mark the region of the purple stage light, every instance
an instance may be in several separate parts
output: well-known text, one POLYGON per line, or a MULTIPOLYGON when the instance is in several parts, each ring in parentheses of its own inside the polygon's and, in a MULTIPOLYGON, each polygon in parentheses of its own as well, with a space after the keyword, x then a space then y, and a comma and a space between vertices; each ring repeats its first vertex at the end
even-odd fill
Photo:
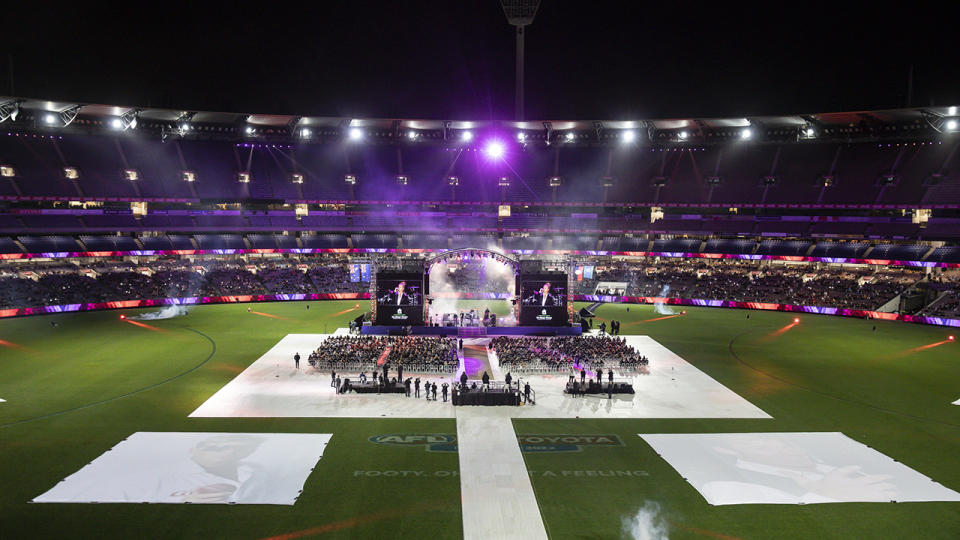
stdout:
POLYGON ((504 146, 502 142, 498 140, 493 140, 488 142, 484 148, 484 151, 487 156, 492 159, 498 159, 503 157, 505 150, 504 146))

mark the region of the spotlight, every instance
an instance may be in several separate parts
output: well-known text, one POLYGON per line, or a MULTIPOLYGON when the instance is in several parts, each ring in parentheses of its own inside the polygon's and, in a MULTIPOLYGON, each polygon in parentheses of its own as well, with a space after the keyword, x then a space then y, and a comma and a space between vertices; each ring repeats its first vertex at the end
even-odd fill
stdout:
POLYGON ((352 185, 356 185, 357 181, 356 175, 348 174, 344 176, 344 182, 347 184, 352 185))
POLYGON ((797 324, 800 322, 800 319, 798 318, 794 318, 793 321, 796 325, 797 324))
POLYGON ((526 134, 522 132, 518 132, 516 136, 518 141, 523 142, 526 140, 526 134))
POLYGON ((503 176, 498 178, 498 183, 499 187, 509 187, 510 185, 510 181, 509 177, 503 176))
POLYGON ((122 314, 121 313, 120 318, 121 320, 125 320, 126 318, 126 316, 122 314))
POLYGON ((688 135, 688 132, 684 130, 685 131, 681 131, 678 133, 678 137, 680 140, 684 140, 687 139, 688 135))
POLYGON ((78 170, 74 167, 65 167, 62 169, 65 178, 68 179, 75 180, 79 178, 79 174, 78 170))
POLYGON ((404 185, 402 186, 408 185, 408 177, 404 175, 397 175, 395 178, 397 184, 400 185, 404 185))
POLYGON ((812 127, 807 127, 805 130, 805 134, 807 138, 812 138, 816 136, 816 132, 814 128, 812 127))
POLYGON ((569 142, 574 140, 575 138, 575 134, 571 132, 567 132, 565 136, 566 141, 568 141, 569 142))
POLYGON ((417 138, 418 134, 414 131, 412 130, 407 132, 407 137, 412 140, 417 138))
POLYGON ((561 186, 562 182, 562 178, 559 176, 553 176, 548 178, 548 185, 551 187, 557 187, 561 186))
POLYGON ((291 175, 291 182, 295 184, 303 184, 304 180, 303 175, 298 173, 295 173, 291 175))
POLYGON ((185 170, 180 173, 181 180, 188 182, 193 182, 196 180, 194 171, 185 170))
POLYGON ((131 181, 135 181, 139 180, 139 174, 137 170, 131 169, 126 169, 123 173, 125 179, 131 181))
POLYGON ((353 141, 357 141, 363 138, 363 131, 359 128, 354 127, 349 130, 348 134, 348 138, 353 141))
POLYGON ((237 173, 237 181, 240 183, 250 183, 251 179, 251 174, 248 172, 241 172, 237 173))
POLYGON ((948 114, 952 116, 957 114, 957 107, 955 106, 950 106, 948 109, 948 114))
POLYGON ((310 138, 312 135, 312 131, 308 128, 303 128, 300 130, 300 134, 301 138, 310 138))
POLYGON ((179 125, 180 132, 186 132, 191 130, 191 125, 188 123, 184 122, 179 125))
POLYGON ((636 132, 632 130, 627 131, 623 132, 622 137, 624 143, 633 143, 636 139, 636 132))
POLYGON ((470 131, 465 131, 461 133, 461 141, 466 142, 470 142, 473 138, 473 133, 470 131))
POLYGON ((745 128, 741 131, 740 135, 741 139, 749 139, 753 136, 752 131, 750 128, 745 128))
POLYGON ((451 176, 447 177, 447 182, 449 186, 458 186, 459 184, 459 178, 456 176, 451 176))
POLYGON ((681 312, 681 315, 685 315, 686 313, 685 309, 684 311, 683 309, 681 312))
POLYGON ((245 129, 245 133, 248 135, 252 135, 255 133, 255 129, 251 126, 247 126, 245 129))
POLYGON ((44 122, 49 125, 52 125, 56 123, 56 119, 55 115, 47 113, 44 117, 44 122))
POLYGON ((115 119, 112 119, 110 124, 113 129, 119 130, 123 128, 123 122, 122 120, 118 118, 113 118, 115 119))
POLYGON ((12 166, 0 166, 0 176, 5 177, 11 177, 15 176, 15 170, 12 166))
POLYGON ((958 126, 958 121, 955 119, 950 119, 945 122, 946 129, 952 131, 957 130, 958 126))
POLYGON ((490 141, 486 146, 484 150, 486 154, 489 158, 496 159, 502 158, 504 154, 505 149, 503 143, 496 141, 490 141))
POLYGON ((953 341, 955 340, 955 336, 954 335, 950 335, 949 337, 948 335, 948 339, 949 341, 953 341))

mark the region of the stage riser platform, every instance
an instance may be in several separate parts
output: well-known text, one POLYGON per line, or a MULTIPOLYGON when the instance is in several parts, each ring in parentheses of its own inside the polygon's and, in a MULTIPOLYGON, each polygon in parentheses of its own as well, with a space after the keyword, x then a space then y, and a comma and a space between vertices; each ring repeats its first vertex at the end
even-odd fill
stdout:
MULTIPOLYGON (((583 330, 578 326, 570 327, 513 326, 515 327, 486 327, 487 336, 509 335, 526 336, 580 336, 583 330)), ((431 335, 458 336, 458 327, 436 327, 414 326, 410 328, 410 335, 431 335)), ((365 335, 398 335, 404 331, 404 326, 378 326, 361 326, 361 333, 365 335)))

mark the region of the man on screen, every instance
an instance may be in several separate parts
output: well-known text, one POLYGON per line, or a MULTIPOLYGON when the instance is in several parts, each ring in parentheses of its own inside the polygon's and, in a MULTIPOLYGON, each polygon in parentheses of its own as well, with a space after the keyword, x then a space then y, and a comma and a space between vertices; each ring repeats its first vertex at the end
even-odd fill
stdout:
POLYGON ((555 306, 560 304, 557 299, 557 295, 550 295, 551 286, 550 282, 545 282, 540 289, 530 294, 523 302, 529 305, 545 306, 555 306))
POLYGON ((406 292, 406 281, 402 281, 391 291, 379 300, 383 304, 400 306, 401 305, 409 305, 414 303, 413 298, 413 294, 406 292))

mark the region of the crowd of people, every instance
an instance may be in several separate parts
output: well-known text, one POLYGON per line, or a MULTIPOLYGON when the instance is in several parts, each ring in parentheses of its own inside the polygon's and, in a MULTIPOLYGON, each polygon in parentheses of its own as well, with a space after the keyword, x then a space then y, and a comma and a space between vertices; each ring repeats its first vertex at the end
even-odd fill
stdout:
POLYGON ((411 336, 332 336, 325 339, 308 357, 309 364, 317 369, 353 372, 362 372, 380 369, 385 365, 389 368, 398 370, 401 376, 403 372, 429 372, 450 373, 455 372, 460 363, 457 354, 457 342, 454 338, 411 336))
POLYGON ((198 259, 161 258, 149 261, 118 261, 83 264, 73 261, 46 263, 7 264, 0 266, 0 308, 30 307, 125 300, 183 297, 296 293, 361 292, 369 291, 369 282, 351 282, 347 264, 339 259, 318 258, 302 260, 252 260, 216 258, 198 259))
POLYGON ((533 369, 545 369, 549 371, 563 371, 587 367, 594 370, 615 367, 625 370, 636 370, 648 365, 649 359, 627 344, 624 338, 605 335, 591 335, 571 337, 509 337, 501 336, 492 339, 489 346, 495 353, 501 365, 517 371, 523 371, 533 369))
POLYGON ((764 262, 742 261, 661 260, 634 264, 612 263, 608 266, 598 266, 593 279, 585 279, 577 282, 577 294, 608 294, 611 290, 622 295, 653 297, 665 294, 671 297, 822 306, 869 310, 875 310, 924 277, 922 270, 912 268, 822 267, 807 264, 795 265, 775 265, 764 262), (610 285, 626 283, 626 287, 610 285))
MULTIPOLYGON (((146 260, 59 260, 43 262, 0 262, 0 309, 155 298, 296 293, 360 293, 369 291, 369 282, 351 281, 348 255, 312 255, 280 258, 208 257, 163 257, 146 260)), ((927 277, 923 268, 901 267, 833 266, 818 264, 772 264, 767 261, 663 259, 646 259, 638 261, 593 261, 596 268, 593 278, 575 281, 575 294, 613 293, 617 295, 654 297, 664 295, 671 297, 803 305, 875 310, 927 277)), ((479 263, 471 263, 444 274, 458 292, 477 290, 508 290, 511 285, 501 273, 487 273, 479 263)), ((941 272, 930 278, 943 281, 942 298, 921 313, 928 316, 960 317, 960 279, 944 279, 950 272, 941 272)), ((407 259, 385 257, 377 262, 378 268, 388 268, 407 259)))

